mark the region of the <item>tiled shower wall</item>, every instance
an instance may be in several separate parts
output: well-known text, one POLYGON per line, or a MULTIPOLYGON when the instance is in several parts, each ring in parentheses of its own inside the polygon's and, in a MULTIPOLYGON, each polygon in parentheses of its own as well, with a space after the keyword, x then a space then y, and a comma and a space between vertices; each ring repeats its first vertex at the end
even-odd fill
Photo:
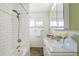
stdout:
MULTIPOLYGON (((12 35, 12 27, 11 20, 12 22, 11 18, 11 15, 7 14, 12 12, 7 8, 4 6, 6 5, 0 4, 0 55, 7 55, 7 54, 11 49, 12 35), (5 11, 6 11, 6 12, 5 13, 5 11), (9 13, 6 13, 7 12, 9 13)), ((10 4, 7 6, 11 9, 12 8, 12 4, 10 4)))
MULTIPOLYGON (((20 55, 18 51, 17 47, 18 45, 22 46, 19 48, 19 50, 24 50, 24 49, 29 51, 29 30, 28 26, 29 28, 28 22, 29 24, 29 19, 27 18, 29 18, 25 11, 21 6, 20 4, 0 4, 0 55, 18 55, 19 54, 20 56, 21 54, 20 55), (19 43, 17 42, 18 36, 17 37, 18 31, 17 32, 18 28, 18 21, 16 17, 16 13, 12 12, 12 10, 16 10, 21 13, 20 18, 20 24, 21 22, 20 27, 20 37, 22 41, 23 42, 19 43)), ((29 10, 29 4, 23 4, 27 10, 28 13, 29 10)))

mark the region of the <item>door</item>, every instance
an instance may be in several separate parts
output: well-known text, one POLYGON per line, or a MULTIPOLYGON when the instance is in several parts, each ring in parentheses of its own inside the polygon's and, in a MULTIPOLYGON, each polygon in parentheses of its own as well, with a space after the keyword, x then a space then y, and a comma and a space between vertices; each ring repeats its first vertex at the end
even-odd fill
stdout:
POLYGON ((42 46, 43 42, 42 40, 43 38, 43 33, 44 29, 43 22, 42 20, 32 20, 34 19, 30 20, 30 24, 29 22, 30 26, 30 43, 31 47, 42 47, 43 45, 42 46))

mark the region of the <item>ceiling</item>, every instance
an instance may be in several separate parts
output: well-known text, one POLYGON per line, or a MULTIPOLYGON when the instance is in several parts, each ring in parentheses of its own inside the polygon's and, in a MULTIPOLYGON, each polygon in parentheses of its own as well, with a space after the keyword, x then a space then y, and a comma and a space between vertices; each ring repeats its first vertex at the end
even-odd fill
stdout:
POLYGON ((30 13, 43 12, 48 12, 53 4, 47 3, 30 3, 29 12, 30 13))

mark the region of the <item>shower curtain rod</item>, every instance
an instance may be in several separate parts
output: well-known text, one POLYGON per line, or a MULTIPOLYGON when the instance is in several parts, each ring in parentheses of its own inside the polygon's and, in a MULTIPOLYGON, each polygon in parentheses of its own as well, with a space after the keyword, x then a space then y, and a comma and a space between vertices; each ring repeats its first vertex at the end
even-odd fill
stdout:
POLYGON ((25 8, 22 3, 19 3, 21 6, 26 12, 26 14, 28 14, 27 10, 25 8))
POLYGON ((25 11, 28 16, 31 17, 25 8, 22 3, 19 3, 21 6, 25 11))
MULTIPOLYGON (((24 10, 29 17, 31 17, 28 13, 24 6, 23 7, 22 3, 19 3, 20 5, 24 10)), ((0 9, 2 11, 11 16, 13 16, 13 15, 6 11, 2 9, 0 9)), ((3 4, 7 9, 11 10, 13 10, 9 8, 4 4, 3 4)))

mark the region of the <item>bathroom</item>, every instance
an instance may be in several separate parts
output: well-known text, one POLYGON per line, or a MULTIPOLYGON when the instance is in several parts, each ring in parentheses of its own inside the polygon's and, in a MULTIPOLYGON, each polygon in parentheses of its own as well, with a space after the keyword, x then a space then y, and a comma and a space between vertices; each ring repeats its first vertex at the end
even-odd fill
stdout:
POLYGON ((64 56, 62 55, 66 56, 70 55, 71 56, 75 56, 79 55, 78 51, 79 51, 78 45, 79 45, 78 43, 79 41, 78 42, 79 36, 79 25, 78 21, 79 23, 78 17, 79 13, 78 9, 79 11, 79 3, 0 3, 0 56, 64 56), (56 40, 57 39, 59 40, 56 40), (64 40, 61 40, 62 39, 64 40))

